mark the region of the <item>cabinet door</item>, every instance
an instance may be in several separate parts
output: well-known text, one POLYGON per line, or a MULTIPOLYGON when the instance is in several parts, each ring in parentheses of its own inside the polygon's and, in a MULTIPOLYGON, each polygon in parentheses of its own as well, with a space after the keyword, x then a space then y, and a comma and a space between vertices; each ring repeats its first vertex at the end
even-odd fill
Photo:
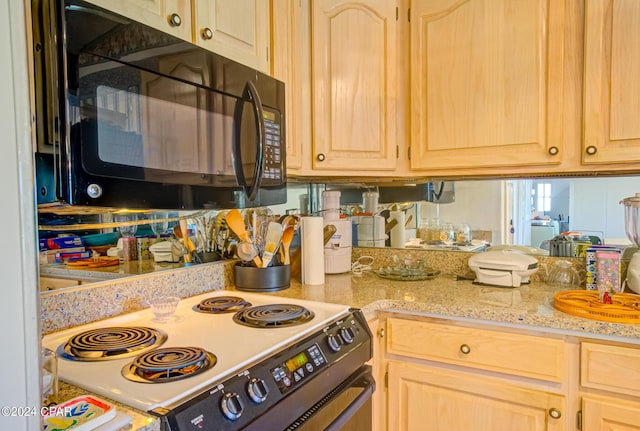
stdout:
POLYGON ((91 3, 138 21, 142 23, 190 42, 192 41, 192 33, 191 10, 189 0, 121 0, 117 1, 109 0, 87 0, 91 3))
POLYGON ((273 54, 272 58, 273 76, 285 83, 286 129, 286 150, 287 174, 299 173, 303 165, 303 155, 310 157, 311 128, 310 99, 310 83, 309 79, 310 67, 309 39, 310 35, 309 16, 309 0, 278 0, 273 3, 273 54))
POLYGON ((263 0, 194 0, 195 18, 194 37, 196 43, 209 50, 248 66, 253 67, 267 74, 270 74, 270 16, 269 1, 263 0))
POLYGON ((640 403, 631 403, 611 398, 586 396, 582 399, 582 411, 583 431, 640 431, 640 403))
POLYGON ((587 0, 585 12, 585 38, 584 127, 583 164, 615 163, 619 162, 638 163, 640 159, 640 77, 640 25, 640 2, 633 0, 587 0))
POLYGON ((313 141, 312 166, 314 170, 342 170, 352 173, 367 171, 394 171, 397 162, 396 133, 397 66, 396 49, 396 3, 385 0, 350 1, 340 0, 314 0, 312 4, 312 97, 313 141))
POLYGON ((399 430, 434 431, 446 430, 451 431, 525 431, 564 430, 566 419, 563 414, 565 410, 565 400, 563 396, 542 391, 527 389, 492 379, 474 376, 470 374, 431 367, 399 362, 389 362, 389 429, 399 430))
POLYGON ((437 171, 442 169, 508 167, 559 164, 563 149, 563 68, 565 5, 563 1, 541 0, 417 0, 412 2, 411 13, 411 168, 437 171))

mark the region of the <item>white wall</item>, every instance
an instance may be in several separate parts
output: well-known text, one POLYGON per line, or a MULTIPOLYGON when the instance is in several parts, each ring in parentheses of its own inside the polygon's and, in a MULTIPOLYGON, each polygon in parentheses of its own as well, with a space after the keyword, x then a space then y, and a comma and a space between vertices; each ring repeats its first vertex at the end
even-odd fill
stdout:
POLYGON ((502 214, 502 180, 479 180, 477 181, 460 181, 455 183, 455 202, 447 204, 437 204, 426 202, 420 203, 420 220, 439 217, 443 221, 457 224, 464 223, 469 224, 472 230, 489 230, 493 232, 494 243, 497 244, 500 237, 502 214))
MULTIPOLYGON (((0 250, 0 272, 2 276, 0 310, 0 344, 2 351, 0 362, 0 381, 2 385, 0 392, 0 406, 39 408, 40 403, 39 346, 39 323, 35 207, 34 202, 33 159, 31 143, 31 116, 29 106, 28 78, 31 74, 27 63, 26 14, 24 8, 28 2, 4 1, 0 5, 0 57, 4 60, 0 64, 0 91, 4 100, 0 107, 0 123, 3 150, 0 159, 2 210, 0 214, 0 223, 3 227, 3 246, 0 250)), ((41 430, 40 415, 0 416, 0 430, 41 430)))
POLYGON ((571 230, 584 230, 603 231, 606 239, 626 238, 625 227, 624 205, 619 202, 625 198, 634 196, 636 192, 640 192, 640 177, 635 177, 604 178, 593 179, 585 178, 571 180, 570 226, 571 230))

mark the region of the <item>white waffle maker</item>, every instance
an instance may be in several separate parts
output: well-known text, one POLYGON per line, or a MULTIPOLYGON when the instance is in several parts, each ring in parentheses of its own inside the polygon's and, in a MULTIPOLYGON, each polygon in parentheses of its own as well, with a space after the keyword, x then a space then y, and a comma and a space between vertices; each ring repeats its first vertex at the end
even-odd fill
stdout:
POLYGON ((536 272, 538 268, 538 262, 536 258, 513 250, 501 250, 499 251, 490 251, 478 253, 469 258, 468 263, 469 267, 476 273, 476 283, 506 287, 517 287, 530 282, 530 275, 536 272))

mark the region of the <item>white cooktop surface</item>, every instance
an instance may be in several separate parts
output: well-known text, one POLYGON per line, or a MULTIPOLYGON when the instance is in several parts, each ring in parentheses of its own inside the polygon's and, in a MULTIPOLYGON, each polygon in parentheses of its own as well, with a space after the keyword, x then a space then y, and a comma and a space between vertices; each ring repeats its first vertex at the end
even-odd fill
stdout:
POLYGON ((91 362, 72 361, 62 358, 58 359, 59 378, 64 381, 144 411, 150 410, 159 406, 166 406, 191 396, 266 357, 281 350, 290 344, 321 329, 348 312, 349 306, 271 296, 267 294, 220 290, 182 299, 176 312, 176 319, 168 323, 156 323, 151 310, 147 309, 50 334, 43 338, 43 346, 55 351, 73 335, 91 329, 118 326, 146 326, 162 330, 168 335, 168 340, 160 347, 191 346, 205 349, 217 356, 217 363, 213 368, 194 376, 173 382, 152 384, 132 382, 124 378, 121 373, 122 368, 131 362, 132 357, 105 361, 91 362), (208 314, 194 311, 193 307, 205 299, 218 296, 233 296, 243 298, 254 306, 270 304, 294 304, 303 306, 315 313, 315 317, 307 323, 289 327, 268 328, 251 328, 233 322, 234 313, 218 314, 208 314))

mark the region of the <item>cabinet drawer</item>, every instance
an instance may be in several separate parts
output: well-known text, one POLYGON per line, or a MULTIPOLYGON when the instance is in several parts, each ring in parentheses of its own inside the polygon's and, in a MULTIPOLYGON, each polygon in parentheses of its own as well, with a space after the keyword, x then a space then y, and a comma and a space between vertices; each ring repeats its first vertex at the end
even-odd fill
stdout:
POLYGON ((77 286, 81 284, 80 280, 50 277, 46 277, 42 276, 40 279, 40 290, 41 292, 53 290, 61 288, 73 286, 77 286))
POLYGON ((588 388, 601 389, 640 397, 640 348, 604 345, 587 342, 582 342, 581 347, 581 385, 588 388))
POLYGON ((494 331, 445 325, 436 323, 412 321, 403 319, 389 318, 387 322, 388 330, 387 349, 388 353, 435 361, 443 362, 556 382, 563 381, 565 349, 563 341, 554 339, 494 331))

